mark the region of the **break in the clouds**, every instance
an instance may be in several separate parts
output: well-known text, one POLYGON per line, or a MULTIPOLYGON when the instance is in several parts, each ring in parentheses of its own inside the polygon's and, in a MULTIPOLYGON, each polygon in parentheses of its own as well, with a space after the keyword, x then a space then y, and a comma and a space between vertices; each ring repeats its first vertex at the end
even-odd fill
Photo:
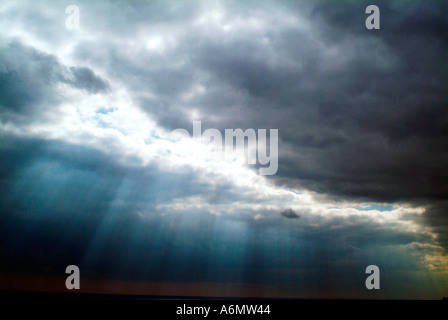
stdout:
POLYGON ((16 122, 26 118, 30 121, 35 120, 47 111, 51 112, 55 105, 63 101, 64 97, 56 92, 56 86, 65 84, 78 89, 83 90, 87 93, 95 93, 108 90, 108 84, 99 77, 95 75, 93 71, 86 67, 68 67, 61 65, 58 61, 56 56, 41 52, 34 48, 25 46, 17 41, 15 41, 1 47, 0 60, 1 67, 0 78, 0 106, 2 114, 2 119, 16 122))
MULTIPOLYGON (((448 160, 447 4, 441 1, 335 1, 114 1, 80 2, 80 29, 71 31, 65 27, 67 2, 3 1, 0 7, 0 126, 1 133, 0 202, 0 271, 5 273, 16 272, 61 274, 69 264, 78 265, 88 277, 174 283, 233 284, 236 288, 258 288, 260 295, 291 297, 439 298, 447 294, 448 250, 447 228, 448 160), (189 139, 172 140, 169 132, 180 127, 191 131, 193 120, 201 120, 203 129, 279 129, 279 168, 276 176, 259 177, 257 167, 215 158, 207 146, 189 139), (381 268, 381 291, 374 292, 364 289, 365 268, 372 263, 381 268), (366 5, 377 4, 381 11, 381 30, 366 30, 366 5)), ((235 288, 232 295, 243 295, 235 288)))

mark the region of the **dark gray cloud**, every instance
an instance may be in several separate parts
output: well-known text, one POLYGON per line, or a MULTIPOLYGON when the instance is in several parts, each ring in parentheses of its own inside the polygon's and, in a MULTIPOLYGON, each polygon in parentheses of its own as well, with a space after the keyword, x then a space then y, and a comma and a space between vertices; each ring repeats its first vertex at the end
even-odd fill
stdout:
MULTIPOLYGON (((382 15, 382 29, 371 32, 364 27, 366 2, 347 1, 343 4, 317 1, 279 4, 269 3, 253 7, 248 4, 231 3, 225 6, 224 21, 244 17, 277 22, 283 9, 296 12, 297 21, 303 16, 311 26, 307 30, 279 23, 268 28, 241 30, 241 36, 230 36, 215 26, 208 31, 193 23, 201 14, 190 14, 170 21, 174 29, 184 26, 192 31, 175 39, 176 45, 159 54, 143 50, 135 52, 131 59, 124 48, 110 44, 107 50, 89 42, 80 42, 75 53, 79 60, 97 63, 110 69, 111 76, 123 80, 142 108, 168 129, 191 128, 190 112, 197 110, 205 128, 278 128, 281 146, 278 174, 271 178, 280 185, 304 186, 313 190, 344 197, 386 201, 440 200, 447 197, 448 177, 445 173, 448 156, 445 142, 447 138, 447 72, 443 61, 447 60, 446 32, 447 28, 446 6, 444 2, 415 2, 407 7, 395 1, 379 2, 382 15), (185 100, 185 95, 194 90, 195 85, 201 85, 206 92, 185 100), (240 13, 235 16, 230 14, 236 6, 240 13), (148 90, 157 98, 146 98, 148 90), (263 10, 272 10, 271 16, 263 10)), ((144 21, 136 21, 136 28, 140 28, 144 21)), ((170 31, 158 25, 161 31, 170 31)))
POLYGON ((287 209, 281 212, 280 213, 281 216, 290 219, 298 219, 300 217, 294 210, 290 209, 287 209))
POLYGON ((2 113, 2 118, 17 121, 25 119, 29 120, 39 118, 44 111, 54 107, 64 99, 57 92, 55 88, 58 83, 66 83, 75 88, 84 90, 89 93, 93 93, 104 92, 108 90, 109 86, 107 82, 96 75, 89 68, 83 67, 67 67, 61 64, 54 55, 48 54, 17 42, 13 42, 1 47, 0 54, 0 109, 2 113))
POLYGON ((85 90, 90 93, 97 93, 103 91, 107 91, 109 88, 109 84, 99 77, 94 74, 93 71, 88 68, 84 67, 71 67, 69 68, 75 80, 62 80, 67 82, 77 88, 85 90))
POLYGON ((0 62, 1 67, 0 80, 1 99, 0 104, 3 110, 8 110, 19 113, 24 112, 25 107, 29 113, 37 105, 43 102, 54 103, 54 91, 52 91, 52 85, 57 81, 60 70, 59 64, 54 56, 38 52, 32 48, 26 47, 18 43, 12 43, 7 46, 2 46, 0 62))

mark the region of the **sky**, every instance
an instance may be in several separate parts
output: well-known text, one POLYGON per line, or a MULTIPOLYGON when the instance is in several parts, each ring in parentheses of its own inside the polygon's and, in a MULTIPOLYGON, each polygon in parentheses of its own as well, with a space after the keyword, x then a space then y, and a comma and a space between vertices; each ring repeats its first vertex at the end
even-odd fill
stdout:
MULTIPOLYGON (((89 283, 90 290, 119 291, 159 295, 290 297, 299 298, 440 299, 448 294, 448 81, 447 62, 448 4, 442 1, 180 1, 5 1, 0 2, 0 273, 1 279, 64 277, 67 265, 79 265, 82 283, 89 283), (194 139, 173 137, 171 131, 181 128, 192 132, 193 121, 201 121, 202 129, 278 129, 278 171, 273 175, 259 175, 258 165, 247 164, 241 159, 218 159, 212 155, 209 144, 194 139), (365 8, 372 3, 380 8, 380 30, 367 30, 365 8), (380 267, 380 290, 366 290, 366 269, 370 264, 380 267), (66 28, 68 5, 79 7, 79 29, 66 28)), ((25 282, 23 290, 33 290, 36 281, 25 282)))

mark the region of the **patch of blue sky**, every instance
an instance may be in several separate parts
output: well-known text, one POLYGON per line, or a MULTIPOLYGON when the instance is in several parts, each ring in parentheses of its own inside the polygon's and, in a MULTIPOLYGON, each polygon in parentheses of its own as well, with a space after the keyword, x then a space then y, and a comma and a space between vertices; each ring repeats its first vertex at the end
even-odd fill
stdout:
POLYGON ((379 211, 381 212, 392 211, 395 209, 393 205, 385 204, 380 204, 374 203, 372 204, 368 204, 357 207, 355 207, 356 209, 364 211, 379 211))

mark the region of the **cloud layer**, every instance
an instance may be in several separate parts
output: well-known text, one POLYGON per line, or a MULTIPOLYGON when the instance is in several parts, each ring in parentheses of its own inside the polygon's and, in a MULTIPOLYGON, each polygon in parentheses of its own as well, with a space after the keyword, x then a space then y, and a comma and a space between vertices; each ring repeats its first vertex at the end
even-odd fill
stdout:
POLYGON ((405 6, 399 1, 379 1, 382 29, 369 31, 364 27, 366 1, 307 1, 289 2, 259 1, 80 2, 80 30, 65 29, 65 2, 3 2, 0 11, 2 34, 0 38, 0 175, 0 272, 58 273, 70 264, 76 264, 92 278, 128 279, 171 282, 232 283, 280 290, 284 296, 319 297, 437 298, 447 294, 448 248, 447 227, 448 165, 447 52, 447 3, 415 1, 405 6), (279 171, 272 177, 259 177, 257 167, 213 158, 208 147, 190 139, 171 140, 169 132, 180 127, 191 131, 193 120, 200 120, 204 129, 279 129, 279 171), (364 290, 365 266, 378 264, 384 276, 381 293, 364 290), (439 284, 432 288, 429 277, 439 284))

